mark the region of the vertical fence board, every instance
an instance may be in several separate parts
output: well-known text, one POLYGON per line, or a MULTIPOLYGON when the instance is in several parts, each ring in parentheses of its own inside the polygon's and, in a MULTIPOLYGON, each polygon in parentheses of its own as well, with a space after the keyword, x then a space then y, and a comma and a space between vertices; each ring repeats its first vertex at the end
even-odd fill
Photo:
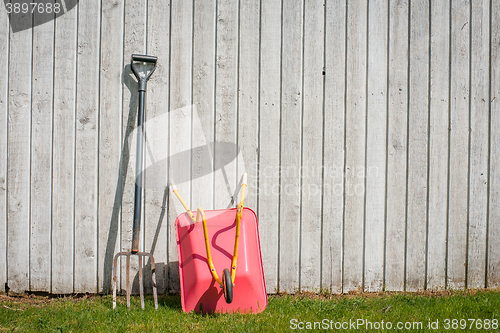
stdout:
POLYGON ((53 107, 54 31, 54 22, 50 20, 49 24, 39 25, 42 16, 35 12, 34 17, 33 38, 32 99, 31 106, 32 118, 31 141, 31 205, 30 218, 31 222, 30 241, 30 290, 50 292, 51 264, 51 226, 52 216, 51 211, 52 201, 52 181, 50 176, 52 167, 52 137, 53 107))
MULTIPOLYGON (((245 206, 256 210, 258 178, 257 169, 259 138, 259 51, 260 1, 254 0, 251 1, 240 2, 239 53, 238 84, 238 119, 237 140, 239 151, 239 155, 237 169, 237 185, 244 172, 248 172, 248 185, 245 200, 245 206)), ((239 195, 234 198, 237 203, 241 200, 239 195)), ((235 193, 240 189, 236 188, 235 193)))
POLYGON ((346 104, 345 191, 345 205, 343 273, 343 286, 345 292, 362 288, 363 278, 364 225, 365 179, 365 158, 366 108, 367 41, 367 2, 349 2, 347 10, 347 57, 346 104))
POLYGON ((449 80, 450 24, 449 20, 450 12, 449 2, 431 2, 431 64, 430 77, 431 83, 430 87, 429 144, 429 176, 428 223, 429 227, 428 234, 427 275, 427 289, 444 289, 446 285, 446 250, 447 228, 448 168, 449 98, 449 80))
POLYGON ((98 193, 98 228, 99 232, 98 243, 98 280, 99 292, 107 293, 111 291, 111 285, 113 258, 120 248, 120 210, 122 203, 125 182, 120 176, 128 161, 121 151, 122 127, 122 92, 123 52, 123 38, 124 4, 123 0, 112 2, 103 2, 101 10, 101 27, 100 82, 99 128, 98 159, 99 163, 98 180, 99 184, 98 193))
POLYGON ((324 98, 324 130, 323 161, 323 202, 322 259, 321 288, 333 292, 342 292, 342 271, 344 192, 344 166, 345 110, 346 38, 346 1, 327 0, 326 7, 325 47, 324 51, 325 67, 324 98))
POLYGON ((430 3, 426 0, 411 1, 410 15, 409 94, 408 119, 409 123, 408 131, 408 150, 407 207, 406 290, 413 291, 425 288, 427 214, 428 158, 428 127, 429 95, 429 9, 430 3))
POLYGON ((489 6, 490 1, 472 1, 472 10, 470 22, 471 26, 471 48, 470 71, 471 75, 470 82, 470 124, 469 159, 469 202, 468 233, 467 288, 478 288, 485 287, 486 279, 486 255, 487 239, 486 235, 487 221, 487 207, 489 172, 488 168, 489 150, 488 144, 489 136, 489 46, 490 41, 489 22, 490 17, 489 6))
POLYGON ((491 15, 491 40, 490 44, 491 50, 490 67, 490 101, 491 105, 490 113, 491 117, 490 124, 491 131, 490 140, 490 160, 489 167, 490 173, 489 208, 488 245, 487 288, 496 288, 500 287, 500 177, 500 106, 500 22, 497 18, 500 16, 500 3, 492 0, 491 15))
MULTIPOLYGON (((170 47, 169 43, 170 33, 170 4, 160 0, 149 0, 148 5, 147 20, 148 24, 147 39, 147 53, 158 57, 157 67, 148 84, 147 100, 147 122, 145 127, 147 147, 152 146, 154 160, 146 164, 145 213, 145 250, 153 253, 156 264, 156 278, 158 293, 163 293, 167 291, 167 239, 168 223, 176 222, 168 219, 167 211, 169 194, 168 181, 168 146, 169 134, 168 128, 169 106, 169 65, 170 47)), ((150 274, 146 273, 144 278, 149 290, 151 289, 149 279, 150 274)), ((146 163, 150 154, 146 153, 146 163)), ((177 265, 177 261, 173 261, 172 265, 177 265)), ((144 271, 149 272, 148 266, 144 271)))
MULTIPOLYGON (((191 131, 192 109, 190 105, 182 107, 176 107, 173 94, 170 102, 169 139, 170 146, 169 148, 170 156, 181 156, 184 158, 177 160, 171 158, 169 174, 176 185, 180 194, 190 209, 195 210, 197 208, 191 207, 189 178, 190 176, 190 155, 185 153, 190 151, 191 147, 191 131), (180 182, 183 178, 184 182, 180 182)), ((169 263, 177 262, 178 258, 175 225, 177 215, 184 212, 184 208, 176 197, 172 196, 169 202, 169 217, 167 248, 168 260, 169 263)), ((180 292, 179 277, 179 266, 171 264, 168 268, 168 292, 180 292)), ((180 89, 175 87, 176 82, 173 78, 170 84, 173 91, 180 89)), ((172 58, 172 70, 179 66, 172 58)), ((175 10, 174 4, 171 10, 175 10)), ((173 37, 176 31, 172 31, 173 37)), ((185 67, 183 71, 189 70, 185 67)), ((181 76, 179 74, 174 76, 181 76)), ((184 94, 188 93, 184 91, 184 94)))
POLYGON ((53 162, 52 179, 53 192, 52 213, 53 220, 52 229, 52 293, 73 293, 74 243, 74 180, 75 132, 76 62, 77 49, 76 45, 77 27, 77 10, 72 10, 56 19, 55 25, 54 102, 53 162))
MULTIPOLYGON (((11 292, 23 292, 29 289, 30 221, 30 162, 31 116, 30 112, 31 98, 31 78, 32 34, 31 28, 14 33, 11 31, 9 49, 9 66, 8 70, 9 76, 8 88, 9 92, 8 98, 9 104, 8 116, 7 179, 7 228, 8 232, 7 247, 7 285, 11 292)), ((32 17, 28 14, 19 16, 19 22, 31 22, 32 17)))
POLYGON ((388 1, 382 1, 374 4, 369 4, 368 15, 368 56, 367 127, 365 175, 366 179, 365 230, 366 234, 365 241, 365 255, 364 288, 369 291, 379 291, 383 289, 384 277, 385 214, 386 180, 386 159, 387 121, 387 86, 388 20, 388 1))
POLYGON ((0 14, 0 37, 0 69, 4 74, 0 80, 0 248, 3 250, 0 250, 0 291, 4 291, 7 278, 7 191, 7 159, 8 115, 9 111, 8 98, 8 84, 9 78, 8 74, 9 62, 9 32, 10 28, 6 11, 2 11, 0 14))
POLYGON ((99 46, 100 24, 100 3, 83 1, 78 4, 78 42, 76 102, 75 169, 75 218, 74 285, 76 293, 91 292, 98 292, 97 285, 97 228, 98 218, 97 213, 98 179, 98 138, 99 106, 99 46))
POLYGON ((389 17, 389 61, 388 100, 387 169, 386 236, 385 259, 385 290, 403 290, 405 281, 406 219, 407 168, 408 90, 408 45, 409 5, 408 1, 394 2, 390 0, 389 17))
POLYGON ((192 148, 199 148, 202 153, 192 152, 192 197, 193 207, 201 207, 208 209, 214 209, 214 183, 213 162, 215 106, 215 81, 216 61, 215 57, 216 39, 216 1, 194 0, 193 57, 192 61, 193 73, 192 93, 193 117, 192 148))
MULTIPOLYGON (((173 1, 171 11, 172 28, 171 35, 170 101, 170 157, 170 175, 177 185, 179 192, 190 208, 196 210, 196 208, 191 206, 191 188, 190 184, 191 172, 191 156, 189 152, 192 147, 191 141, 192 133, 192 66, 191 62, 192 48, 192 27, 193 9, 192 4, 184 1, 173 1), (175 155, 184 152, 181 159, 174 159, 175 155)), ((168 262, 177 262, 177 246, 175 232, 175 217, 184 210, 175 197, 170 201, 171 212, 169 216, 168 254, 168 262)), ((176 292, 180 291, 178 267, 171 266, 169 272, 169 292, 176 292)))
POLYGON ((301 222, 300 285, 301 289, 319 291, 322 282, 318 277, 321 273, 321 248, 322 214, 322 204, 323 126, 323 90, 324 78, 323 74, 324 66, 324 3, 319 1, 309 1, 305 0, 304 23, 303 94, 302 100, 303 104, 301 183, 301 222))
MULTIPOLYGON (((237 143, 238 78, 239 42, 239 6, 237 2, 226 0, 219 0, 217 4, 216 70, 215 75, 216 84, 215 99, 216 103, 215 110, 215 142, 237 143)), ((215 208, 225 208, 233 206, 235 202, 237 172, 236 153, 234 149, 226 149, 227 145, 216 145, 214 149, 214 165, 222 167, 215 174, 214 197, 215 208)))
POLYGON ((260 88, 259 133, 258 188, 255 189, 258 194, 258 207, 259 227, 261 247, 267 292, 278 292, 279 222, 279 186, 280 174, 279 170, 280 164, 280 105, 281 55, 281 0, 261 1, 260 54, 260 88))
POLYGON ((451 55, 450 64, 451 68, 450 105, 450 133, 449 180, 449 206, 448 229, 447 288, 457 289, 465 287, 467 239, 468 189, 468 148, 469 126, 469 49, 470 23, 469 0, 453 1, 451 5, 451 55))
MULTIPOLYGON (((135 199, 135 185, 137 180, 142 188, 141 201, 141 219, 139 237, 139 252, 144 250, 144 191, 144 184, 140 179, 144 177, 143 170, 136 169, 136 157, 137 133, 144 130, 145 126, 137 128, 138 106, 139 93, 138 84, 130 67, 131 54, 145 54, 146 28, 146 2, 139 0, 125 2, 124 13, 124 35, 126 39, 123 46, 122 93, 122 130, 121 165, 124 166, 119 176, 124 183, 121 206, 121 225, 120 230, 121 240, 120 251, 130 251, 132 242, 135 199)), ((132 288, 133 293, 139 293, 137 278, 138 270, 138 258, 134 256, 130 263, 130 276, 135 279, 132 288)), ((121 260, 121 280, 122 290, 126 285, 125 271, 126 265, 126 260, 121 260)), ((138 62, 137 67, 141 75, 146 67, 138 62)), ((148 120, 148 113, 145 105, 144 114, 144 122, 148 120)), ((143 155, 148 153, 147 145, 144 145, 143 155)), ((142 138, 145 133, 141 133, 142 138)))
POLYGON ((282 29, 281 70, 282 74, 281 87, 281 147, 280 156, 281 160, 280 199, 279 278, 279 292, 294 292, 298 290, 300 281, 300 215, 301 208, 300 203, 301 150, 302 104, 303 92, 302 88, 303 68, 302 54, 303 46, 303 1, 286 2, 282 3, 282 29))

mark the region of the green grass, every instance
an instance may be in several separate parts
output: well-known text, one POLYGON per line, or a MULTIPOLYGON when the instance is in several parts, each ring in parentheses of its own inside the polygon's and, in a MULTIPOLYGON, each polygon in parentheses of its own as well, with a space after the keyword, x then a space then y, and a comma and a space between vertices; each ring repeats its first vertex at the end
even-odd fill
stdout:
POLYGON ((256 315, 228 314, 201 315, 182 312, 179 296, 164 295, 159 298, 159 310, 155 311, 151 297, 146 298, 146 311, 141 311, 139 297, 133 297, 131 310, 127 310, 123 296, 120 299, 116 310, 112 310, 112 300, 110 296, 101 297, 97 296, 80 297, 50 298, 37 296, 11 297, 0 295, 0 332, 180 332, 274 332, 307 331, 308 325, 313 329, 316 321, 316 331, 324 331, 361 332, 365 331, 440 332, 463 332, 459 325, 466 323, 467 331, 500 332, 500 290, 430 293, 386 293, 333 296, 309 294, 269 296, 269 304, 264 312, 256 315), (422 328, 415 326, 410 329, 397 330, 396 324, 417 325, 412 322, 421 322, 422 328), (437 330, 428 328, 431 322, 439 325, 437 330), (383 330, 382 325, 386 328, 389 322, 393 326, 391 330, 383 330))

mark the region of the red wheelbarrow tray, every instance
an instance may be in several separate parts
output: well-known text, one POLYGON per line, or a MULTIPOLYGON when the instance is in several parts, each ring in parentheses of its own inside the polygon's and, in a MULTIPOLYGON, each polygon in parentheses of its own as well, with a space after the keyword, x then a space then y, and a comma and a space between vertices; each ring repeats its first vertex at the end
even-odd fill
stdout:
MULTIPOLYGON (((184 312, 209 313, 230 313, 234 312, 247 313, 260 313, 267 307, 267 297, 262 262, 257 219, 256 215, 251 209, 244 207, 240 225, 239 250, 233 292, 233 300, 231 304, 226 303, 222 289, 213 277, 208 264, 202 222, 194 223, 186 212, 181 214, 176 218, 176 229, 179 263, 182 308, 184 312)), ((227 268, 231 271, 236 229, 236 208, 230 209, 205 211, 212 258, 218 277, 222 276, 223 269, 227 268)))

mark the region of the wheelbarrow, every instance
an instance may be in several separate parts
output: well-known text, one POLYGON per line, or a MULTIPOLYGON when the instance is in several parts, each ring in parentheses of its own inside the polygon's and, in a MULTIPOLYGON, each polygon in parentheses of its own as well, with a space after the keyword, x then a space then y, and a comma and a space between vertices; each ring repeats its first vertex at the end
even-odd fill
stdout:
POLYGON ((196 218, 180 195, 174 183, 171 180, 171 189, 185 208, 186 212, 179 215, 176 220, 176 231, 179 265, 182 307, 184 312, 209 313, 228 313, 232 312, 249 313, 260 313, 267 307, 267 298, 260 246, 257 218, 255 213, 250 209, 243 206, 247 178, 246 173, 242 178, 241 200, 237 208, 205 211, 201 208, 197 209, 196 218), (218 272, 223 273, 219 276, 218 272))

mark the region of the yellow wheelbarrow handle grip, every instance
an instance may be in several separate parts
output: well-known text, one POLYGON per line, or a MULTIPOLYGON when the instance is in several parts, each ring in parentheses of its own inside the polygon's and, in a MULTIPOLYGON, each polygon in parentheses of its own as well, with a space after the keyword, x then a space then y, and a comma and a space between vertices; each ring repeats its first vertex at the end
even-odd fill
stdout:
POLYGON ((172 191, 174 192, 186 211, 193 222, 195 222, 195 218, 193 214, 187 205, 178 192, 177 188, 173 182, 174 181, 170 180, 170 186, 172 191))

